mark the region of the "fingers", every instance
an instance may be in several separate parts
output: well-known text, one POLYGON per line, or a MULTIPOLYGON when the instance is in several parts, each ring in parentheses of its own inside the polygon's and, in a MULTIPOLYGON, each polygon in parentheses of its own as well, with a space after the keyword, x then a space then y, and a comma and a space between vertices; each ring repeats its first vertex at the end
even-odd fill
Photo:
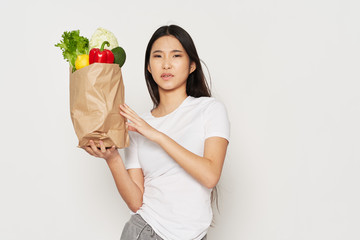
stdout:
POLYGON ((101 140, 100 142, 99 140, 100 150, 99 149, 95 144, 93 140, 91 140, 89 141, 90 147, 87 147, 88 150, 89 148, 89 152, 91 152, 93 156, 98 157, 105 157, 103 156, 106 152, 106 149, 104 144, 101 140))
POLYGON ((100 150, 102 154, 102 158, 103 157, 107 154, 111 154, 116 148, 114 144, 111 148, 109 148, 107 149, 104 144, 103 141, 100 140, 99 142, 100 146, 100 150))
POLYGON ((107 149, 107 152, 111 153, 115 151, 116 149, 117 148, 113 145, 110 149, 107 149))
POLYGON ((133 115, 138 117, 138 116, 135 111, 131 109, 128 105, 124 103, 123 106, 124 104, 125 109, 127 109, 129 113, 131 113, 133 115))
POLYGON ((136 112, 131 109, 128 105, 124 104, 120 105, 120 112, 123 116, 127 118, 131 121, 141 120, 141 119, 136 113, 136 112))
POLYGON ((127 127, 129 131, 133 131, 138 132, 136 127, 135 127, 133 123, 130 122, 126 122, 127 127))
POLYGON ((129 120, 133 122, 135 121, 133 117, 126 112, 121 110, 120 113, 120 114, 129 120))
POLYGON ((95 154, 89 146, 85 146, 87 147, 83 147, 84 150, 90 154, 90 155, 95 156, 95 154))
POLYGON ((96 146, 93 140, 89 140, 89 144, 90 146, 83 147, 83 149, 91 155, 97 157, 106 159, 113 154, 116 149, 115 145, 114 145, 110 148, 106 149, 106 148, 103 141, 100 140, 99 143, 100 149, 96 146))
POLYGON ((151 134, 154 134, 153 128, 143 119, 137 115, 135 111, 133 111, 130 107, 125 104, 119 105, 120 109, 120 114, 129 120, 129 121, 126 122, 127 128, 130 132, 131 131, 137 132, 144 136, 148 138, 152 138, 151 134))
POLYGON ((93 140, 90 140, 89 142, 91 150, 93 151, 96 156, 100 155, 99 154, 99 151, 95 144, 93 140))
POLYGON ((104 144, 103 141, 99 141, 101 153, 106 153, 106 149, 104 144))
POLYGON ((134 120, 134 118, 133 114, 130 113, 129 108, 125 107, 125 105, 120 105, 120 114, 122 115, 128 119, 132 121, 134 120))

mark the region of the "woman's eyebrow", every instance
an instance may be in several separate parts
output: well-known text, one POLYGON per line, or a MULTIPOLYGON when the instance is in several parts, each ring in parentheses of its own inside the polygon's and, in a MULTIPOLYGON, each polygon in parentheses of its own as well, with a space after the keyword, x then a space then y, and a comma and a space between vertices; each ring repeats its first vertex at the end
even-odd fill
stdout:
MULTIPOLYGON (((152 54, 157 53, 161 53, 164 51, 160 50, 156 50, 152 52, 152 54)), ((184 52, 181 50, 175 50, 177 49, 171 51, 172 53, 177 52, 184 52)))

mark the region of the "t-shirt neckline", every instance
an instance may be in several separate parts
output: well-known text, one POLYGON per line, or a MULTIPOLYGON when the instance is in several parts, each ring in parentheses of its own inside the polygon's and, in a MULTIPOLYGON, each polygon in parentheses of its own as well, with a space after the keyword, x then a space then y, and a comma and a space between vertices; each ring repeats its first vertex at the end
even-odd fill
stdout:
POLYGON ((167 117, 173 114, 179 110, 177 109, 180 109, 191 97, 192 96, 187 96, 179 106, 171 112, 163 116, 157 117, 154 116, 151 111, 152 111, 152 109, 149 113, 150 117, 153 119, 162 119, 167 117))

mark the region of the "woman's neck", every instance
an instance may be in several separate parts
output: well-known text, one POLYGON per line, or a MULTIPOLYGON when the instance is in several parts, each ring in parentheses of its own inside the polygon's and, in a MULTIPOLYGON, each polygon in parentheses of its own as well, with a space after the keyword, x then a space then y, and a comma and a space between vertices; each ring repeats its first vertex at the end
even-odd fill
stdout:
POLYGON ((187 97, 187 96, 186 92, 174 94, 175 93, 161 93, 160 91, 160 102, 158 106, 152 111, 153 115, 158 116, 164 116, 172 112, 181 105, 181 104, 187 97))

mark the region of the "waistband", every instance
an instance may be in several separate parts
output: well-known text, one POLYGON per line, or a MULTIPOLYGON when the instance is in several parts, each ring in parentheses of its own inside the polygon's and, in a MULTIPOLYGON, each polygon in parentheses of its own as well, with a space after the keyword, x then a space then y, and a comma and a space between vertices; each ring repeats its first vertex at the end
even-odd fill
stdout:
POLYGON ((130 221, 139 227, 141 227, 141 228, 149 224, 142 218, 140 214, 133 214, 130 219, 130 221))

